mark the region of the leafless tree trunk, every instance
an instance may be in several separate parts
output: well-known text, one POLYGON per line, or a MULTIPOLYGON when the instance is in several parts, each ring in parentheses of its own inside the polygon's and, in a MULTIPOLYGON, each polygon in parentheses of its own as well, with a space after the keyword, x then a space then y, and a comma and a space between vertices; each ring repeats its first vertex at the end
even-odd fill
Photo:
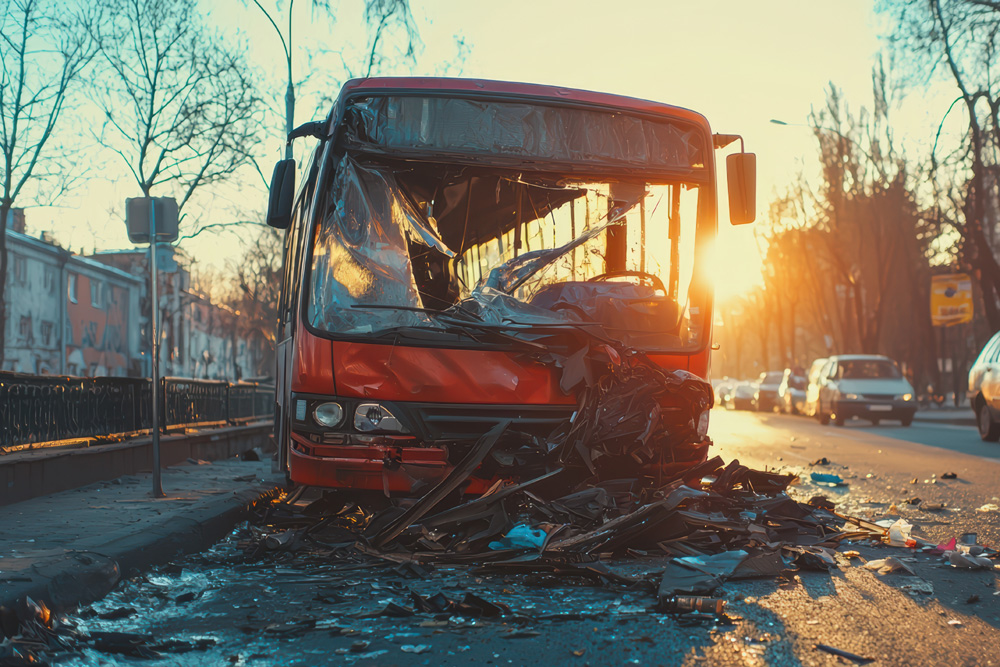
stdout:
POLYGON ((99 39, 102 66, 96 87, 106 120, 101 136, 102 143, 121 157, 144 196, 168 193, 176 198, 181 211, 200 187, 230 178, 242 166, 251 164, 260 139, 261 105, 247 64, 237 50, 226 46, 202 24, 195 0, 101 0, 95 36, 99 39))
POLYGON ((63 151, 55 150, 53 138, 57 134, 67 109, 74 86, 95 54, 94 46, 77 17, 66 18, 67 12, 56 3, 47 3, 42 0, 10 0, 0 21, 0 157, 2 189, 0 193, 0 368, 2 368, 6 343, 7 265, 6 225, 11 210, 25 193, 25 186, 48 182, 55 185, 53 196, 59 196, 77 177, 63 151))

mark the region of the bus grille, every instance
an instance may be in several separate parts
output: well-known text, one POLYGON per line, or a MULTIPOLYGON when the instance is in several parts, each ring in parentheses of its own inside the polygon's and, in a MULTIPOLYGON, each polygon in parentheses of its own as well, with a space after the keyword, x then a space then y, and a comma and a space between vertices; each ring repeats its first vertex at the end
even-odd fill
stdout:
POLYGON ((511 430, 524 432, 543 437, 547 436, 561 423, 569 419, 575 410, 576 406, 542 406, 524 405, 512 406, 423 404, 413 406, 413 415, 423 428, 425 437, 430 440, 453 440, 476 439, 504 420, 511 420, 511 430))

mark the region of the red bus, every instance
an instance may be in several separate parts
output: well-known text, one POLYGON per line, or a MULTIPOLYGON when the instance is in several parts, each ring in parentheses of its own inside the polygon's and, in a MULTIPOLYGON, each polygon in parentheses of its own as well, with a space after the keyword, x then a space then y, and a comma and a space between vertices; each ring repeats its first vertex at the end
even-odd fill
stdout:
MULTIPOLYGON (((520 431, 544 435, 571 417, 578 398, 562 390, 556 371, 504 342, 552 327, 597 324, 607 336, 648 354, 657 364, 708 378, 714 298, 706 260, 717 231, 716 150, 740 137, 713 134, 705 117, 691 110, 627 97, 548 86, 478 80, 430 78, 370 78, 347 82, 326 120, 306 124, 288 135, 319 140, 296 192, 294 160, 279 161, 272 180, 267 223, 286 230, 277 340, 276 431, 280 464, 294 484, 403 493, 440 478, 454 467, 459 444, 475 440, 505 419, 520 431)), ((730 218, 735 225, 754 221, 754 155, 741 152, 728 156, 730 218)), ((488 480, 467 489, 481 492, 488 480)))

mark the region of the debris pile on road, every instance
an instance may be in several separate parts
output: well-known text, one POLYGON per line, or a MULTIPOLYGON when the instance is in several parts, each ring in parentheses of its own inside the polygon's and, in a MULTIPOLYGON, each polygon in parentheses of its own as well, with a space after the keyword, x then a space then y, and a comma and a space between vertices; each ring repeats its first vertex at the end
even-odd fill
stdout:
MULTIPOLYGON (((656 590, 659 610, 695 614, 722 609, 711 601, 691 601, 687 596, 709 595, 726 579, 787 576, 793 570, 826 570, 838 566, 835 551, 846 540, 911 548, 921 546, 906 520, 884 525, 839 514, 823 495, 799 503, 786 492, 797 476, 750 469, 736 461, 703 460, 709 443, 704 427, 713 398, 709 384, 688 373, 663 369, 642 353, 609 344, 588 344, 561 355, 550 351, 547 361, 562 370, 562 386, 579 396, 579 409, 547 439, 513 431, 509 422, 499 424, 470 446, 448 475, 413 499, 382 499, 368 503, 329 492, 308 504, 299 503, 297 494, 268 506, 252 539, 244 543, 248 556, 305 551, 324 554, 340 566, 379 562, 414 572, 438 565, 470 564, 483 574, 526 574, 656 590), (608 564, 643 561, 662 563, 658 577, 634 578, 608 564), (472 474, 493 478, 488 492, 470 499, 462 493, 472 474)), ((954 554, 946 557, 964 568, 992 562, 986 555, 954 554)), ((912 570, 892 557, 869 567, 881 573, 912 570)), ((811 482, 834 487, 845 483, 838 475, 811 473, 811 482)), ((433 605, 417 596, 406 613, 433 611, 433 605)))

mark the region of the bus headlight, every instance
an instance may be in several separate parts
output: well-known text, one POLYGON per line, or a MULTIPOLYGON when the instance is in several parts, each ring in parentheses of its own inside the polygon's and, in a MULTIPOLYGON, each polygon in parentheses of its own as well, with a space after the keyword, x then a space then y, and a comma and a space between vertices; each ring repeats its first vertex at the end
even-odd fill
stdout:
POLYGON ((698 420, 696 429, 698 436, 703 438, 707 436, 710 418, 710 411, 705 409, 701 414, 698 420))
POLYGON ((408 431, 393 414, 382 405, 375 403, 364 403, 357 406, 354 416, 354 428, 361 432, 385 431, 387 432, 404 433, 408 431))
POLYGON ((343 419, 344 413, 343 407, 339 403, 331 402, 326 402, 318 405, 313 412, 313 419, 320 425, 326 427, 334 427, 340 424, 343 419))

